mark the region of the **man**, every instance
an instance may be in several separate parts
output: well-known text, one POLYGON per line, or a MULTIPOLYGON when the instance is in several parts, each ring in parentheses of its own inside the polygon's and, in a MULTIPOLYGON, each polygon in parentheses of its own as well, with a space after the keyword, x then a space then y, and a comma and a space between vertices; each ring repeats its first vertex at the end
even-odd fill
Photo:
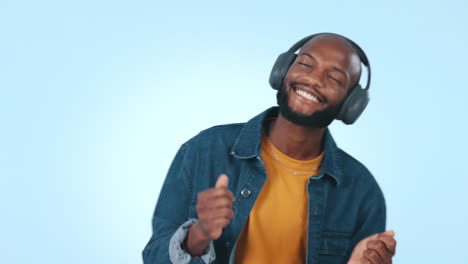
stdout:
POLYGON ((361 62, 368 66, 367 57, 354 42, 336 34, 324 33, 309 37, 299 43, 300 51, 298 55, 292 54, 297 48, 279 58, 273 69, 270 83, 278 91, 277 98, 279 107, 269 109, 244 124, 233 124, 214 127, 206 130, 182 145, 171 166, 161 191, 153 219, 153 235, 143 252, 144 263, 374 263, 391 263, 396 247, 393 231, 384 232, 386 213, 384 198, 374 178, 364 166, 336 146, 326 127, 337 117, 348 123, 353 123, 367 103, 367 95, 357 94, 365 91, 358 86, 361 72, 361 62), (360 107, 357 116, 351 112, 360 107))

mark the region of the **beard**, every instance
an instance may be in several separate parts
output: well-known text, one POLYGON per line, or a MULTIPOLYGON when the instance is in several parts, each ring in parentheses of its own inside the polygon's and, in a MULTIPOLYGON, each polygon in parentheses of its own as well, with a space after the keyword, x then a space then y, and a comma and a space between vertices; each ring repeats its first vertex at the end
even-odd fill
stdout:
POLYGON ((286 91, 284 83, 277 93, 277 102, 279 106, 279 110, 282 116, 289 121, 297 125, 309 128, 324 128, 331 124, 331 123, 338 115, 341 105, 334 105, 327 108, 321 111, 318 111, 310 115, 306 115, 295 111, 289 106, 289 95, 286 91))

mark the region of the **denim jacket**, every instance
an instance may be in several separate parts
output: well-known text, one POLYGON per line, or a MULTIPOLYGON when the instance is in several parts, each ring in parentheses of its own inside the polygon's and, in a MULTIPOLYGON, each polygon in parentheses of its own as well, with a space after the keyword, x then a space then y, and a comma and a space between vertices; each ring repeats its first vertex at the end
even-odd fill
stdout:
MULTIPOLYGON (((272 107, 245 123, 216 126, 201 132, 181 146, 171 165, 159 196, 153 218, 153 235, 143 251, 143 259, 145 264, 168 263, 233 263, 236 242, 267 177, 261 155, 261 142, 264 120, 268 117, 278 115, 278 107, 272 107), (236 198, 233 204, 234 217, 228 226, 224 228, 220 238, 211 242, 204 255, 198 258, 191 257, 181 246, 187 234, 188 228, 197 221, 196 203, 198 193, 214 186, 218 176, 224 172, 229 178, 229 188, 236 198)), ((366 236, 385 231, 386 211, 384 197, 377 183, 369 171, 359 162, 337 147, 327 128, 323 145, 324 154, 319 175, 310 178, 308 182, 308 213, 307 246, 305 263, 346 263, 355 245, 366 236)))

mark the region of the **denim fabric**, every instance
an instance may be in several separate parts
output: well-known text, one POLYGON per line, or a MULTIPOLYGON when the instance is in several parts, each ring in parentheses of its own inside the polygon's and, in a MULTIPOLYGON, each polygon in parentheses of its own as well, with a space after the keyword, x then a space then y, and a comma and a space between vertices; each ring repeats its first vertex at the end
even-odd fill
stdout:
MULTIPOLYGON (((145 264, 171 263, 171 256, 186 257, 183 263, 218 263, 231 263, 238 237, 260 192, 267 177, 262 159, 260 146, 264 120, 268 117, 278 115, 278 107, 272 107, 246 123, 217 126, 203 131, 182 145, 173 161, 161 190, 153 218, 153 235, 143 251, 143 259, 145 264), (183 241, 182 237, 186 235, 185 227, 197 219, 196 205, 198 193, 214 186, 218 176, 223 173, 229 176, 229 188, 234 194, 236 199, 233 204, 234 216, 231 222, 224 230, 220 238, 213 242, 216 259, 208 258, 213 252, 209 248, 203 258, 192 258, 173 242, 170 247, 170 241, 183 241)), ((309 199, 308 204, 307 256, 303 263, 346 263, 355 245, 362 239, 368 236, 385 230, 386 213, 384 197, 375 179, 363 165, 336 146, 328 130, 325 134, 323 147, 324 153, 319 175, 310 178, 307 186, 309 199)))
MULTIPOLYGON (((169 252, 171 263, 189 264, 192 258, 188 253, 183 250, 181 246, 185 239, 188 233, 189 227, 198 221, 195 219, 190 219, 182 225, 175 233, 171 238, 169 246, 169 252)), ((200 256, 204 263, 212 263, 215 259, 215 252, 214 248, 213 241, 211 241, 208 246, 204 255, 200 256)))

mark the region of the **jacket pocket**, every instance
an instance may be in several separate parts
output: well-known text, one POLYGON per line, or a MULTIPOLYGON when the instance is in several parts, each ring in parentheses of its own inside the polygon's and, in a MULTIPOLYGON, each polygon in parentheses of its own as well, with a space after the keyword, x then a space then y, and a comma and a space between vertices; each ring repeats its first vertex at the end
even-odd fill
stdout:
POLYGON ((350 248, 351 233, 331 232, 324 232, 322 235, 322 239, 319 254, 323 255, 342 256, 347 255, 350 248))

